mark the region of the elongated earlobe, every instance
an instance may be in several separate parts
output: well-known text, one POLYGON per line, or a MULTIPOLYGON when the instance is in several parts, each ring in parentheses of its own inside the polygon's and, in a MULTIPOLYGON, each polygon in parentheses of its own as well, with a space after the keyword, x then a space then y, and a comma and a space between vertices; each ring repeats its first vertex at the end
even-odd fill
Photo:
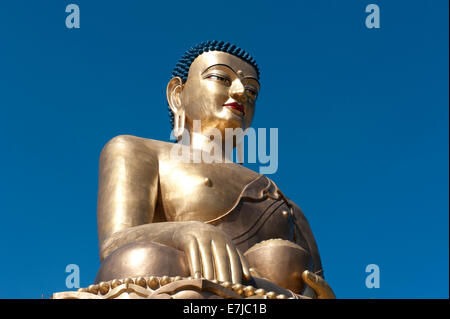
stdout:
POLYGON ((168 83, 166 91, 167 99, 169 107, 172 112, 174 116, 173 131, 175 137, 177 138, 181 137, 184 131, 185 127, 185 111, 181 99, 181 93, 183 89, 183 83, 181 77, 174 77, 168 83))
POLYGON ((185 128, 185 112, 184 108, 182 109, 181 109, 176 113, 174 115, 174 125, 173 132, 175 137, 178 138, 182 136, 185 128))

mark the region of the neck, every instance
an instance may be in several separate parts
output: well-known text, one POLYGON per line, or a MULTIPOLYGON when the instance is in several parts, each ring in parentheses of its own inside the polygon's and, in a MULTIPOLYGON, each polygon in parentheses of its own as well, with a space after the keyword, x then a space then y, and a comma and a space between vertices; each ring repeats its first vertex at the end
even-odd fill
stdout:
POLYGON ((223 161, 231 161, 232 154, 229 154, 229 156, 225 157, 226 153, 225 147, 226 143, 222 139, 216 138, 212 138, 208 135, 196 132, 190 133, 191 147, 193 150, 197 150, 211 154, 211 157, 219 159, 223 161))

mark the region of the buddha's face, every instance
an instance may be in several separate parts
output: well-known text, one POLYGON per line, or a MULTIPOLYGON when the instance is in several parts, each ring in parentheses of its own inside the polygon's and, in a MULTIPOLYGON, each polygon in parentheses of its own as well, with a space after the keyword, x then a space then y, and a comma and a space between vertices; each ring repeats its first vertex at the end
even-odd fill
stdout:
POLYGON ((255 104, 259 90, 259 83, 257 79, 257 72, 253 66, 237 57, 224 52, 213 51, 203 53, 194 60, 190 67, 187 80, 182 87, 180 95, 181 104, 185 111, 187 127, 192 128, 193 120, 201 120, 202 132, 211 128, 218 128, 223 135, 226 128, 241 128, 245 130, 251 125, 255 110, 255 104))

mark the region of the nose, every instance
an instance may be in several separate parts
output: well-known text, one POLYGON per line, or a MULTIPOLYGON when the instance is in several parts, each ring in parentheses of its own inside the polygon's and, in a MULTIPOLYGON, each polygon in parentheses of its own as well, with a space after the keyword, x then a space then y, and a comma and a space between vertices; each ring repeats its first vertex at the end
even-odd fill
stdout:
POLYGON ((230 89, 230 97, 240 103, 245 103, 247 100, 247 96, 245 92, 245 88, 241 81, 239 80, 235 80, 232 85, 230 89))

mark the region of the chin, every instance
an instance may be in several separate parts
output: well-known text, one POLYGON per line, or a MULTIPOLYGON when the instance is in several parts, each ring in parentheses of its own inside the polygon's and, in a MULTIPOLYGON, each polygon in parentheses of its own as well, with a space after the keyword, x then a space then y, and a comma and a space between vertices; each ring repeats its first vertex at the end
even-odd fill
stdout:
POLYGON ((227 112, 222 113, 218 116, 221 120, 219 125, 221 125, 219 129, 232 128, 230 129, 243 128, 244 126, 244 117, 241 115, 236 114, 230 111, 226 110, 227 112))

